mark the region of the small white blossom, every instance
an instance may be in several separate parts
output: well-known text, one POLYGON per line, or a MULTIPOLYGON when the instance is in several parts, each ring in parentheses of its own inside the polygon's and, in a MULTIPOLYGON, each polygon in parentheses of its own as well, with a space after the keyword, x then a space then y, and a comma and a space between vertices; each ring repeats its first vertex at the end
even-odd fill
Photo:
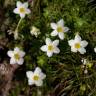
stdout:
POLYGON ((19 14, 21 18, 24 18, 26 14, 29 14, 31 12, 28 8, 28 2, 23 3, 19 1, 18 0, 16 6, 17 4, 17 8, 16 8, 12 11, 16 14, 19 14))
POLYGON ((53 54, 54 53, 58 54, 60 51, 58 47, 57 47, 59 44, 59 40, 55 40, 52 42, 50 38, 46 38, 46 45, 43 45, 41 48, 42 51, 47 52, 48 57, 51 57, 53 54))
POLYGON ((34 26, 33 25, 30 32, 32 36, 33 34, 36 38, 40 33, 40 30, 34 26))
POLYGON ((51 28, 53 29, 53 33, 52 31, 51 36, 57 36, 57 34, 62 41, 64 38, 64 33, 68 31, 69 29, 69 28, 64 26, 64 20, 62 19, 60 20, 56 23, 51 23, 51 28))
POLYGON ((85 65, 87 63, 87 59, 84 59, 84 58, 80 61, 85 65))
POLYGON ((84 74, 87 74, 88 72, 88 70, 86 68, 84 71, 84 74))
POLYGON ((46 76, 39 67, 36 67, 35 71, 34 72, 30 71, 28 71, 27 70, 26 75, 28 79, 28 84, 31 85, 35 84, 37 86, 42 86, 43 85, 43 81, 46 77, 46 76))
POLYGON ((94 51, 96 54, 96 48, 95 46, 94 51))
POLYGON ((10 60, 10 64, 16 64, 21 65, 25 62, 24 61, 23 57, 25 56, 25 52, 21 51, 17 46, 15 49, 14 47, 14 51, 9 50, 7 53, 7 54, 11 59, 10 60))
POLYGON ((85 48, 88 44, 89 43, 85 40, 82 41, 80 36, 78 35, 80 34, 76 34, 75 39, 69 40, 68 42, 71 47, 71 51, 74 52, 80 52, 82 54, 86 53, 86 49, 85 48))

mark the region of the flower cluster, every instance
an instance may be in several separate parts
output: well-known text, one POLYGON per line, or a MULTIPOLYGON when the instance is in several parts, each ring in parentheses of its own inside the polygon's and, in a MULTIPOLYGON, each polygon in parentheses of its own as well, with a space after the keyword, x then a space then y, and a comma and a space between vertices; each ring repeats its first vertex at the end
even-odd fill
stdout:
POLYGON ((88 73, 88 69, 89 69, 94 65, 91 63, 86 59, 82 59, 81 62, 84 64, 81 66, 85 75, 86 74, 88 73))
MULTIPOLYGON (((84 54, 86 53, 86 49, 85 48, 87 47, 88 43, 86 40, 82 40, 82 39, 79 34, 76 34, 74 39, 68 40, 68 43, 71 48, 71 51, 75 53, 79 52, 80 54, 84 54)), ((39 67, 36 67, 35 71, 34 72, 32 71, 28 71, 27 70, 26 75, 28 79, 28 84, 31 85, 35 84, 37 86, 41 86, 43 85, 43 81, 46 77, 46 76, 39 67)), ((59 44, 60 41, 58 40, 53 40, 53 42, 50 38, 46 38, 45 42, 46 44, 42 46, 41 46, 40 50, 46 52, 48 57, 52 57, 54 53, 55 54, 59 54, 60 53, 60 49, 58 48, 59 44)), ((52 31, 50 35, 53 36, 58 36, 60 40, 64 40, 65 36, 65 32, 66 34, 69 30, 69 28, 67 27, 65 27, 64 22, 64 20, 62 19, 60 20, 56 23, 52 22, 50 25, 53 31, 52 31)), ((24 59, 23 57, 25 56, 25 52, 20 49, 19 47, 15 47, 13 51, 11 50, 8 51, 7 54, 10 58, 10 64, 15 64, 22 65, 24 63, 24 59)), ((19 1, 17 1, 17 8, 14 9, 13 12, 20 15, 21 18, 24 18, 26 14, 32 13, 31 12, 29 8, 28 10, 28 2, 22 3, 19 1)), ((35 35, 36 38, 40 33, 40 30, 34 26, 32 26, 31 31, 30 30, 31 35, 35 35)), ((84 73, 87 73, 86 69, 90 67, 87 66, 89 66, 86 60, 83 60, 82 62, 84 66, 83 66, 85 70, 84 73), (88 67, 85 67, 86 66, 88 67)), ((17 35, 18 25, 15 32, 16 32, 17 35)), ((94 48, 94 52, 96 53, 96 48, 94 48)))
MULTIPOLYGON (((43 79, 45 79, 46 75, 43 73, 39 67, 37 67, 34 72, 30 71, 27 71, 26 73, 28 80, 28 84, 31 85, 35 84, 37 86, 42 86, 43 84, 43 79)), ((17 47, 13 49, 15 50, 14 51, 10 50, 7 52, 7 54, 11 59, 10 60, 10 64, 16 64, 21 65, 25 62, 24 61, 23 57, 25 56, 25 52, 19 49, 21 48, 17 47)))
MULTIPOLYGON (((76 34, 75 38, 71 40, 68 41, 69 46, 71 46, 71 51, 77 53, 75 52, 80 52, 80 54, 82 54, 86 53, 86 49, 85 48, 88 44, 89 43, 85 40, 82 40, 80 36, 78 35, 80 34, 76 34)), ((52 30, 53 28, 54 30, 51 34, 51 36, 55 36, 58 35, 61 40, 63 40, 65 36, 64 35, 65 32, 68 32, 69 28, 68 27, 64 27, 64 22, 62 18, 61 20, 56 23, 58 24, 54 23, 51 23, 52 30)), ((60 51, 56 46, 59 44, 54 44, 56 45, 52 44, 50 39, 46 39, 46 45, 42 46, 41 49, 42 51, 47 52, 48 57, 50 57, 54 54, 52 53, 59 53, 60 51), (54 47, 55 46, 55 49, 54 47)), ((56 42, 55 40, 53 43, 56 42)))
POLYGON ((30 34, 31 32, 32 37, 34 34, 35 38, 36 36, 37 38, 40 33, 40 30, 34 26, 32 26, 31 29, 30 34))
MULTIPOLYGON (((57 36, 58 35, 61 40, 63 40, 65 36, 64 37, 64 33, 68 32, 69 28, 64 26, 64 20, 62 19, 60 20, 56 23, 52 23, 50 24, 52 29, 53 29, 52 34, 51 32, 51 36, 57 36)), ((57 47, 59 44, 59 40, 55 40, 52 42, 50 38, 46 38, 46 45, 42 46, 41 49, 42 51, 47 52, 47 56, 50 57, 54 54, 52 53, 56 53, 56 54, 60 53, 60 49, 57 47)))
MULTIPOLYGON (((43 80, 44 78, 45 80, 46 76, 39 67, 36 67, 36 68, 34 72, 30 71, 28 71, 27 70, 26 75, 28 79, 28 84, 31 85, 35 84, 37 86, 42 86, 43 84, 43 80)), ((31 13, 31 12, 28 8, 28 2, 23 3, 19 1, 17 1, 17 8, 16 8, 12 11, 16 14, 19 14, 21 18, 18 24, 14 34, 15 39, 19 38, 18 37, 18 28, 20 23, 23 17, 24 19, 25 17, 25 15, 31 13)), ((11 50, 8 51, 7 54, 11 59, 10 60, 10 64, 15 64, 22 65, 24 62, 24 58, 23 57, 25 56, 25 52, 20 49, 19 47, 15 47, 13 51, 11 50)), ((31 35, 35 35, 36 38, 40 33, 40 30, 34 26, 32 26, 31 31, 30 30, 31 35)))

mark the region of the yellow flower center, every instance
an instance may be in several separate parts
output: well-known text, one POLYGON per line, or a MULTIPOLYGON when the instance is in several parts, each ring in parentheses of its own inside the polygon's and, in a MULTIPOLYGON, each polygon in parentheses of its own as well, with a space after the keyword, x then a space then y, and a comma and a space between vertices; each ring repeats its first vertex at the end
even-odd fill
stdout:
POLYGON ((39 76, 35 75, 34 74, 33 80, 37 81, 38 79, 39 81, 39 76))
POLYGON ((17 53, 15 54, 14 55, 15 59, 18 60, 20 59, 20 57, 18 53, 17 53))
POLYGON ((75 46, 75 48, 79 49, 81 47, 80 44, 81 43, 76 43, 75 46))
POLYGON ((19 9, 21 13, 24 13, 25 12, 25 8, 21 8, 19 9))
POLYGON ((59 32, 63 32, 63 28, 61 27, 57 27, 57 31, 59 32))
POLYGON ((53 46, 51 45, 49 45, 48 48, 49 51, 52 51, 53 50, 53 46))

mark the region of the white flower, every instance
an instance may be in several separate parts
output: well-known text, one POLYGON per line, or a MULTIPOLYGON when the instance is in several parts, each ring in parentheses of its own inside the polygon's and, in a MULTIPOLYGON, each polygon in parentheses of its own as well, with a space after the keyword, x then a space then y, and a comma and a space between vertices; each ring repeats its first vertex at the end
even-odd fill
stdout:
POLYGON ((28 2, 22 3, 19 1, 18 0, 16 6, 17 4, 17 8, 16 8, 12 11, 16 14, 19 14, 21 18, 24 18, 26 14, 29 14, 31 12, 28 8, 28 2))
POLYGON ((73 52, 77 52, 78 51, 82 54, 86 53, 86 49, 85 48, 88 44, 89 43, 85 40, 82 41, 80 36, 79 35, 78 33, 75 37, 76 38, 68 41, 68 42, 71 47, 71 51, 73 52))
POLYGON ((15 49, 14 47, 14 51, 9 50, 7 53, 7 54, 11 59, 10 60, 10 64, 15 64, 22 65, 24 61, 23 56, 24 58, 25 52, 21 51, 17 46, 15 49))
POLYGON ((94 51, 96 54, 96 48, 95 46, 94 51))
POLYGON ((36 38, 40 33, 40 30, 34 26, 32 26, 31 31, 30 30, 31 35, 35 35, 36 38))
POLYGON ((59 53, 60 51, 58 47, 57 47, 59 43, 59 40, 54 40, 53 42, 49 39, 51 38, 46 38, 46 45, 43 45, 41 48, 42 51, 47 52, 48 57, 50 57, 54 54, 52 53, 59 53))
POLYGON ((84 74, 87 74, 88 72, 88 70, 86 68, 84 71, 84 74))
POLYGON ((51 36, 57 36, 57 34, 62 41, 64 38, 64 33, 68 31, 69 29, 69 28, 64 26, 64 20, 62 19, 60 20, 56 23, 51 23, 51 28, 53 29, 53 33, 52 31, 51 36))
POLYGON ((46 77, 46 76, 39 67, 36 67, 35 71, 34 72, 30 71, 28 71, 27 70, 26 75, 28 79, 28 84, 31 85, 35 84, 37 86, 42 86, 43 84, 43 79, 47 78, 46 77))
POLYGON ((85 65, 87 63, 87 59, 84 59, 84 58, 80 61, 85 65))

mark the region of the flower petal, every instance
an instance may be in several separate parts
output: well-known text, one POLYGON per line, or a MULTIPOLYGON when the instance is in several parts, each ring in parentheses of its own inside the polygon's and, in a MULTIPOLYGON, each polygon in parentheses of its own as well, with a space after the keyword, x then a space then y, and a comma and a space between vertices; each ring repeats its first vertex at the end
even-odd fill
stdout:
POLYGON ((20 13, 20 17, 23 18, 25 17, 25 14, 20 13))
POLYGON ((54 46, 58 46, 59 44, 59 40, 54 40, 53 43, 54 46))
POLYGON ((16 47, 14 48, 14 52, 18 53, 20 50, 20 48, 16 47))
POLYGON ((51 23, 51 28, 53 29, 57 29, 57 24, 55 23, 51 23))
POLYGON ((17 2, 17 7, 21 7, 22 6, 22 2, 18 1, 17 2))
POLYGON ((20 57, 24 57, 25 56, 25 52, 21 51, 19 51, 19 53, 20 57))
POLYGON ((52 43, 51 39, 50 38, 46 38, 46 45, 48 45, 52 43))
POLYGON ((81 42, 81 38, 78 33, 77 35, 76 33, 75 40, 77 42, 81 42))
POLYGON ((47 51, 47 46, 45 45, 40 48, 40 49, 45 52, 47 51))
POLYGON ((16 14, 19 14, 20 13, 18 8, 16 8, 12 11, 16 14))
POLYGON ((60 26, 64 27, 64 20, 62 19, 60 20, 56 23, 60 26))
POLYGON ((40 79, 42 79, 42 80, 46 78, 46 75, 44 73, 40 73, 40 79))
POLYGON ((54 53, 60 53, 60 49, 56 47, 55 46, 54 53))
POLYGON ((10 59, 10 64, 16 64, 17 63, 15 59, 13 58, 10 59))
POLYGON ((36 86, 42 86, 43 85, 43 81, 41 80, 37 81, 35 81, 36 86))
POLYGON ((30 9, 26 9, 26 14, 30 14, 31 13, 30 9))
POLYGON ((58 34, 60 39, 63 40, 64 38, 64 33, 60 33, 58 34))
POLYGON ((75 45, 74 44, 74 40, 72 39, 68 41, 68 44, 71 46, 75 45))
POLYGON ((38 74, 38 75, 43 71, 38 67, 37 66, 34 72, 34 74, 38 74))
POLYGON ((9 57, 13 57, 14 56, 14 52, 12 51, 8 51, 7 54, 9 57))
POLYGON ((64 27, 64 32, 70 31, 69 30, 69 28, 68 27, 64 27))
POLYGON ((28 2, 24 2, 26 3, 23 3, 23 6, 26 8, 28 8, 28 2))
POLYGON ((77 51, 77 49, 73 47, 71 47, 71 51, 76 53, 77 51))
POLYGON ((86 47, 88 44, 89 43, 85 40, 83 40, 82 42, 81 40, 81 45, 82 47, 86 47))
POLYGON ((82 54, 86 53, 85 47, 84 49, 83 47, 77 50, 82 54))
POLYGON ((31 71, 27 71, 26 74, 27 78, 31 79, 33 75, 33 72, 31 71))
POLYGON ((28 85, 33 85, 34 83, 35 82, 31 79, 28 79, 28 85))
POLYGON ((47 55, 49 57, 51 57, 53 54, 53 52, 49 52, 48 50, 47 55))
POLYGON ((24 59, 22 58, 21 58, 16 62, 20 65, 22 65, 24 63, 24 59))
POLYGON ((54 30, 51 34, 51 36, 56 36, 58 34, 57 30, 54 30))

